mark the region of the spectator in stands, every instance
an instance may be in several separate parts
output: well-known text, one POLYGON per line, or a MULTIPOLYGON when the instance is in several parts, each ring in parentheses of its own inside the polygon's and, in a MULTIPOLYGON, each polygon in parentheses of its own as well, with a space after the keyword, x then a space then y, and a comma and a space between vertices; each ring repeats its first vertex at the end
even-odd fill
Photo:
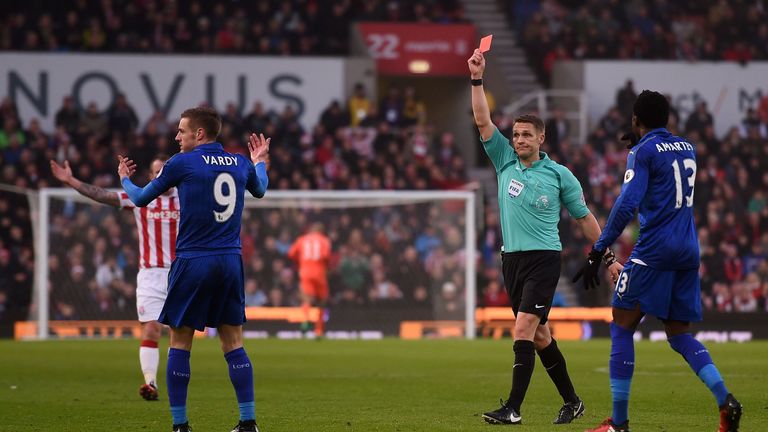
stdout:
POLYGON ((391 281, 386 272, 383 268, 378 268, 372 272, 372 286, 368 293, 369 301, 373 303, 382 301, 397 300, 403 298, 403 293, 397 285, 391 281))
POLYGON ((112 289, 116 289, 117 284, 124 280, 123 269, 117 265, 117 260, 115 255, 109 254, 98 267, 96 271, 95 278, 96 284, 98 288, 106 290, 112 289))
MULTIPOLYGON (((337 130, 344 126, 348 123, 348 118, 344 113, 338 100, 333 100, 329 106, 321 113, 320 123, 328 134, 335 135, 337 130)), ((360 120, 364 119, 365 114, 363 114, 363 118, 359 119, 356 126, 360 124, 360 120)), ((352 111, 351 106, 349 111, 352 111)))
POLYGON ((407 86, 405 89, 404 95, 402 117, 402 126, 407 127, 418 125, 424 126, 427 121, 427 116, 426 107, 423 101, 419 99, 413 86, 407 86))
POLYGON ((734 284, 733 293, 734 291, 733 306, 734 310, 738 312, 757 312, 757 300, 750 288, 751 284, 740 283, 735 285, 734 284))
POLYGON ((419 258, 416 248, 412 246, 407 246, 405 250, 391 267, 392 271, 392 281, 403 293, 404 298, 418 302, 423 302, 428 300, 423 296, 428 296, 428 290, 430 278, 419 258))
POLYGON ((0 119, 4 119, 8 118, 15 119, 17 123, 21 124, 17 108, 15 104, 11 99, 11 98, 6 96, 1 99, 0 104, 0 119))
POLYGON ((3 126, 0 130, 0 151, 7 150, 15 142, 19 148, 20 148, 26 144, 26 136, 21 129, 17 120, 11 117, 7 117, 3 119, 3 126))
POLYGON ((78 131, 81 135, 86 136, 90 135, 95 137, 96 140, 100 140, 107 135, 108 129, 107 119, 105 117, 99 110, 95 102, 90 102, 87 107, 80 120, 78 131))
POLYGON ((108 121, 110 130, 124 138, 135 131, 139 124, 138 118, 133 108, 129 105, 126 96, 121 93, 116 96, 115 101, 108 111, 108 121))
POLYGON ((752 108, 748 108, 747 113, 741 124, 740 129, 739 127, 741 137, 744 138, 749 137, 751 133, 756 132, 756 134, 762 138, 768 137, 768 125, 762 123, 756 111, 752 108))
POLYGON ((506 292, 502 287, 498 279, 494 279, 489 281, 483 290, 483 298, 482 305, 486 307, 508 307, 510 304, 508 296, 506 292))
POLYGON ((702 100, 696 105, 696 109, 689 117, 686 122, 685 127, 686 135, 692 131, 698 131, 701 135, 707 126, 712 126, 714 123, 712 115, 708 112, 706 101, 702 100))
POLYGON ((623 115, 618 107, 614 106, 608 112, 600 121, 599 126, 605 133, 609 139, 612 139, 625 129, 627 118, 623 115))
POLYGON ((222 120, 222 128, 227 128, 229 132, 226 134, 234 137, 242 137, 245 131, 242 127, 243 123, 239 109, 233 102, 228 102, 225 107, 225 109, 221 116, 222 120))
POLYGON ((556 62, 572 59, 571 55, 563 44, 557 44, 551 49, 547 51, 542 60, 542 68, 544 75, 546 78, 545 83, 549 86, 551 76, 556 62))
POLYGON ((360 125, 367 117, 372 104, 367 95, 366 90, 362 83, 357 83, 353 89, 353 93, 348 102, 348 107, 350 116, 350 120, 349 124, 353 127, 360 125))
POLYGON ((266 295, 259 287, 258 282, 254 279, 247 279, 245 283, 245 302, 246 306, 263 306, 267 304, 268 300, 266 295))
POLYGON ((395 127, 400 126, 403 120, 402 116, 403 112, 403 101, 400 95, 400 88, 393 86, 388 89, 387 95, 381 102, 379 108, 379 112, 383 120, 387 122, 390 125, 395 127))
POLYGON ((70 135, 75 134, 80 122, 80 115, 74 101, 73 96, 68 95, 63 98, 63 102, 61 107, 57 112, 55 116, 55 126, 61 128, 70 135))
POLYGON ((269 113, 266 112, 262 102, 256 101, 253 105, 251 111, 247 114, 243 120, 244 122, 243 128, 247 130, 265 130, 268 124, 272 122, 269 113))
POLYGON ((441 285, 439 290, 435 297, 435 317, 438 319, 462 319, 464 316, 464 297, 454 282, 450 281, 446 281, 441 285))
POLYGON ((551 118, 548 118, 545 124, 545 131, 547 151, 551 158, 553 156, 560 160, 560 143, 569 136, 570 130, 570 125, 568 121, 565 117, 564 111, 559 107, 554 107, 551 118))
POLYGON ((269 290, 267 303, 263 306, 278 307, 284 307, 290 305, 284 300, 285 294, 279 287, 274 287, 269 290))
MULTIPOLYGON (((350 244, 347 248, 347 253, 342 253, 343 257, 340 263, 339 269, 342 288, 341 300, 344 302, 357 303, 362 303, 364 299, 365 288, 367 281, 371 279, 370 270, 370 264, 368 258, 364 255, 360 253, 360 248, 354 245, 355 241, 350 240, 350 244)), ((359 233, 350 237, 352 238, 358 238, 363 234, 359 233)))
POLYGON ((632 116, 632 108, 637 97, 637 94, 634 88, 634 84, 632 80, 627 80, 622 88, 616 93, 616 105, 624 120, 625 124, 620 127, 624 129, 632 116))

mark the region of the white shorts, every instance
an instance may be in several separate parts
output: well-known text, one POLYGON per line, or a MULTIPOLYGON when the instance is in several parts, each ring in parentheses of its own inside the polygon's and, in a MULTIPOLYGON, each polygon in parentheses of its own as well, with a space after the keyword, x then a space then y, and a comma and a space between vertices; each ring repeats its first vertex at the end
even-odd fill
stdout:
POLYGON ((168 278, 169 268, 145 268, 139 270, 137 277, 137 286, 136 295, 138 319, 141 322, 153 321, 158 319, 166 299, 168 287, 168 278))

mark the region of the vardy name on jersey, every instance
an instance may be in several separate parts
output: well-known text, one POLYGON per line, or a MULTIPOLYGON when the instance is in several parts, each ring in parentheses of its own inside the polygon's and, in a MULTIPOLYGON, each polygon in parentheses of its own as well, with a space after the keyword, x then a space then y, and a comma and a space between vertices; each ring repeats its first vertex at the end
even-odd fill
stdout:
POLYGON ((238 165, 238 161, 237 157, 229 156, 219 156, 205 155, 201 155, 206 164, 211 165, 229 166, 233 165, 236 166, 238 165))

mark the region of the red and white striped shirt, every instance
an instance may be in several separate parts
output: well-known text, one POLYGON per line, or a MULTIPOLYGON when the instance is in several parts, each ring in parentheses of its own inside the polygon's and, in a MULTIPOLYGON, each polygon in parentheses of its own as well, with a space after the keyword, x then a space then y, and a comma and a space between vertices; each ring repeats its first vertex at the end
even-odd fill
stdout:
POLYGON ((140 208, 135 206, 130 200, 125 192, 118 193, 121 209, 132 209, 136 220, 139 242, 139 260, 140 268, 169 268, 175 256, 176 243, 180 213, 179 212, 180 207, 178 195, 174 191, 173 195, 161 195, 144 207, 140 208))

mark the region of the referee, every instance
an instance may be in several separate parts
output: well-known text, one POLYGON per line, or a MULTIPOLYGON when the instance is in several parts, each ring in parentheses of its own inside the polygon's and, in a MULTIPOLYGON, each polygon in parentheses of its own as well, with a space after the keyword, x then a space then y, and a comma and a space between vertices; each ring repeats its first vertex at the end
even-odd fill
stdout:
MULTIPOLYGON (((551 160, 540 148, 545 139, 544 124, 536 115, 523 115, 516 118, 513 125, 513 147, 492 122, 482 82, 485 63, 484 55, 476 49, 468 61, 471 77, 473 114, 485 150, 496 170, 498 185, 498 200, 503 241, 502 266, 505 287, 509 295, 516 318, 514 330, 514 360, 511 391, 507 400, 500 408, 483 414, 484 421, 494 424, 517 424, 522 422, 520 411, 534 368, 536 351, 565 403, 553 423, 559 424, 569 423, 584 414, 584 404, 576 394, 568 373, 565 360, 554 339, 547 324, 548 315, 561 271, 561 244, 558 231, 562 203, 577 222, 590 242, 597 241, 601 232, 598 223, 585 204, 581 187, 574 175, 565 167, 551 160)), ((619 273, 622 267, 609 252, 604 258, 613 277, 619 273)))

